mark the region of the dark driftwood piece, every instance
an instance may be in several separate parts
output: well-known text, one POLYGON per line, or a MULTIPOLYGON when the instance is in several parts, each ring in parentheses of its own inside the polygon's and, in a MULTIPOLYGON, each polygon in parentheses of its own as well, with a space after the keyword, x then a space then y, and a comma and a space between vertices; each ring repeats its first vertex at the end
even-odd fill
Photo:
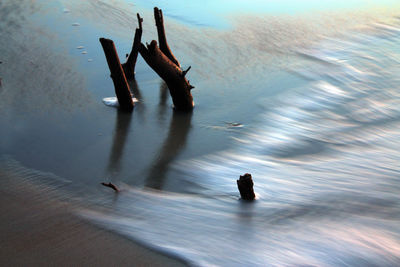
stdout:
POLYGON ((100 38, 100 42, 103 48, 108 64, 111 73, 111 77, 113 81, 117 98, 121 109, 126 110, 132 110, 134 105, 133 100, 132 102, 132 97, 129 86, 122 67, 114 44, 112 40, 103 38, 100 38))
POLYGON ((130 53, 126 63, 122 64, 123 69, 125 73, 127 79, 131 80, 135 78, 135 67, 139 50, 140 45, 141 43, 142 31, 142 24, 143 20, 140 16, 138 12, 137 15, 139 28, 136 28, 134 39, 131 52, 130 53))
POLYGON ((251 174, 247 173, 242 176, 241 175, 239 180, 237 180, 237 182, 238 188, 242 199, 245 200, 254 200, 255 198, 255 194, 253 188, 254 183, 253 182, 251 174))
POLYGON ((109 187, 116 191, 117 192, 119 192, 119 190, 115 185, 110 182, 111 183, 106 183, 102 182, 101 184, 104 186, 109 187))
POLYGON ((190 68, 186 71, 183 71, 164 54, 157 45, 157 43, 154 39, 147 47, 145 45, 141 44, 139 51, 141 55, 147 63, 166 83, 169 89, 176 110, 191 110, 193 107, 193 98, 190 91, 194 88, 185 77, 186 73, 190 68))
POLYGON ((175 64, 179 67, 181 67, 180 64, 176 58, 173 54, 167 42, 166 37, 163 19, 163 15, 162 10, 155 7, 154 10, 154 16, 156 24, 158 36, 159 43, 159 47, 162 52, 175 64))

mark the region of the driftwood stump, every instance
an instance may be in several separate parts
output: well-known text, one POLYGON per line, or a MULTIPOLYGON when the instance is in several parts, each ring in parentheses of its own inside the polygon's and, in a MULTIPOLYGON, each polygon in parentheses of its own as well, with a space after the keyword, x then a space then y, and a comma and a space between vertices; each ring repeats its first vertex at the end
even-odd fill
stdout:
POLYGON ((113 41, 109 39, 100 38, 100 42, 103 48, 111 74, 111 77, 113 81, 117 98, 121 109, 124 110, 132 110, 134 106, 132 99, 132 97, 129 86, 122 67, 113 41))
POLYGON ((116 94, 121 108, 123 109, 130 110, 134 107, 127 79, 132 80, 135 78, 135 67, 139 52, 147 63, 166 83, 173 101, 175 110, 187 111, 192 110, 194 105, 191 90, 194 88, 186 78, 186 75, 191 68, 190 65, 186 70, 182 70, 178 61, 169 48, 166 38, 162 10, 155 7, 154 14, 160 47, 158 47, 157 43, 154 39, 150 44, 146 46, 141 43, 142 31, 142 25, 143 19, 137 13, 139 28, 136 28, 134 40, 131 52, 128 57, 127 62, 121 65, 114 45, 113 41, 108 39, 100 38, 107 60, 111 72, 111 76, 114 82, 116 94))
POLYGON ((174 106, 176 110, 192 110, 194 105, 191 91, 194 87, 190 83, 185 77, 191 66, 186 70, 182 70, 180 64, 176 58, 172 53, 167 42, 166 37, 163 18, 162 10, 155 7, 154 10, 154 15, 157 29, 159 44, 159 48, 156 41, 154 40, 147 46, 141 44, 139 50, 141 55, 147 63, 166 83, 173 101, 174 106))
POLYGON ((141 44, 139 51, 141 55, 147 63, 166 83, 169 89, 176 110, 189 110, 193 109, 193 98, 190 91, 194 88, 185 77, 187 71, 183 71, 164 54, 157 45, 157 43, 154 39, 147 47, 145 45, 141 44))
POLYGON ((237 181, 238 188, 242 199, 245 200, 254 200, 255 198, 255 194, 253 188, 254 185, 251 174, 247 173, 242 176, 240 176, 240 179, 238 180, 237 181))
POLYGON ((126 63, 122 64, 123 69, 125 73, 127 79, 132 80, 135 78, 135 67, 139 50, 139 48, 141 43, 142 31, 142 24, 143 20, 137 12, 138 24, 139 28, 136 28, 134 39, 131 52, 130 53, 126 62, 126 63))
POLYGON ((156 24, 158 36, 159 46, 160 50, 175 64, 180 68, 180 64, 176 58, 173 54, 167 42, 166 37, 164 25, 163 16, 162 10, 155 7, 154 10, 154 16, 156 24))

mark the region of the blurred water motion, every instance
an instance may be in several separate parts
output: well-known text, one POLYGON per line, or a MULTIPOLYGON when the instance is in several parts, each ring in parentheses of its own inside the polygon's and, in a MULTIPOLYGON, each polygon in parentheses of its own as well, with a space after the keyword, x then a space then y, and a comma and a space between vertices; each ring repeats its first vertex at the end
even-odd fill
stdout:
POLYGON ((339 39, 327 39, 316 46, 299 50, 297 62, 290 71, 308 79, 307 83, 270 99, 258 101, 266 107, 253 130, 241 137, 234 149, 178 163, 174 168, 183 181, 190 181, 197 195, 182 195, 139 191, 128 187, 112 210, 105 213, 94 211, 82 211, 82 215, 104 226, 140 240, 151 246, 181 256, 194 265, 249 266, 286 266, 297 265, 332 266, 394 266, 400 264, 400 151, 400 24, 387 25, 377 24, 370 27, 366 33, 354 32, 339 39), (254 203, 242 203, 237 201, 235 178, 246 172, 252 172, 259 199, 254 203))

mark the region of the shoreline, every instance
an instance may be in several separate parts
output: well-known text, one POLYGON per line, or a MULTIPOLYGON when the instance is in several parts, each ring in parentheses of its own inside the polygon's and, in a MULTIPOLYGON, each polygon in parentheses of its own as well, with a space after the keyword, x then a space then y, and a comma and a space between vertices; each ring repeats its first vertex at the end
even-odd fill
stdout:
POLYGON ((5 266, 69 266, 73 265, 94 266, 187 266, 184 262, 154 251, 116 233, 111 232, 90 223, 73 214, 74 209, 71 205, 54 199, 51 192, 39 190, 22 179, 17 182, 19 178, 2 171, 0 176, 6 186, 0 188, 0 222, 2 238, 0 242, 0 265, 5 266))

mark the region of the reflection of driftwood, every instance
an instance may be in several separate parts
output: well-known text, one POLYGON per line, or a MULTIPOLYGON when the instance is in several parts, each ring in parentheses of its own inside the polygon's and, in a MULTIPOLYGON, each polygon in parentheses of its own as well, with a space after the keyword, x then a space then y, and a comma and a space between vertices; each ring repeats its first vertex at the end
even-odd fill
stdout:
POLYGON ((169 129, 168 135, 164 142, 163 146, 151 168, 147 178, 146 185, 148 187, 156 189, 162 189, 165 182, 165 178, 170 165, 179 153, 185 146, 188 135, 190 131, 191 125, 192 112, 182 112, 174 111, 170 124, 169 129))
POLYGON ((119 190, 115 185, 110 182, 111 183, 106 183, 102 182, 101 184, 104 186, 109 187, 116 191, 117 192, 119 192, 119 190))
POLYGON ((162 10, 155 7, 154 10, 154 16, 156 24, 158 35, 159 46, 161 51, 175 64, 180 68, 180 64, 176 58, 172 53, 167 42, 166 37, 164 25, 163 16, 162 10))
POLYGON ((162 81, 160 85, 160 91, 158 109, 158 119, 160 123, 164 123, 166 115, 167 104, 168 96, 168 88, 164 81, 162 81))
POLYGON ((108 64, 111 73, 111 77, 113 81, 117 98, 121 109, 126 110, 132 110, 134 105, 128 83, 126 78, 122 67, 114 44, 112 40, 103 38, 100 38, 100 42, 103 48, 108 64))
POLYGON ((160 87, 160 95, 159 106, 164 107, 165 107, 167 103, 168 93, 168 89, 166 84, 164 83, 166 82, 161 82, 160 87))
MULTIPOLYGON (((131 92, 135 98, 139 101, 141 101, 143 98, 136 80, 134 79, 132 80, 128 80, 128 83, 131 90, 131 92)), ((142 107, 144 104, 145 103, 141 103, 142 107)))
POLYGON ((112 148, 109 159, 109 163, 107 169, 109 173, 113 173, 119 171, 120 167, 119 168, 120 163, 123 153, 129 130, 132 117, 132 113, 125 112, 118 110, 115 125, 112 148))
POLYGON ((177 110, 191 110, 193 107, 193 98, 190 91, 194 88, 185 77, 185 73, 162 52, 157 45, 157 43, 154 39, 147 47, 145 45, 141 44, 139 51, 141 55, 152 69, 165 81, 169 89, 174 105, 177 110))
POLYGON ((255 198, 255 194, 253 188, 254 183, 253 182, 251 174, 247 173, 242 176, 241 175, 239 180, 237 180, 237 182, 238 188, 240 192, 241 198, 245 200, 254 200, 255 198))
POLYGON ((143 19, 139 16, 141 15, 137 14, 139 28, 136 28, 133 45, 132 48, 131 53, 130 53, 126 63, 122 64, 125 74, 127 79, 131 80, 135 78, 135 67, 139 50, 140 45, 141 43, 142 29, 142 25, 143 19))

